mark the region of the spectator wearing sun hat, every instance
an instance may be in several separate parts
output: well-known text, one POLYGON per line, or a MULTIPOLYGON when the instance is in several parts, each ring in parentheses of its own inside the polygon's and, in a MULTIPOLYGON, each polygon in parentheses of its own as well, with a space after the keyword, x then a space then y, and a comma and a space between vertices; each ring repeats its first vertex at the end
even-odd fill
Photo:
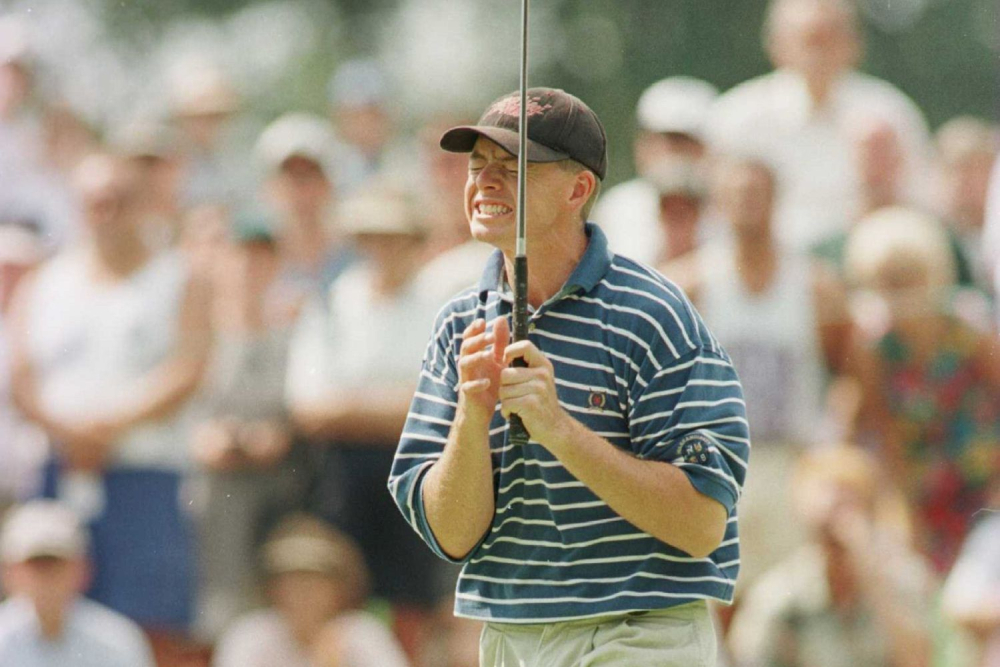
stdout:
POLYGON ((137 625, 120 614, 82 597, 89 577, 87 555, 89 540, 80 520, 71 510, 53 501, 34 501, 11 510, 0 534, 0 553, 3 565, 3 585, 11 597, 0 605, 0 664, 21 667, 152 667, 154 663, 149 644, 137 625))

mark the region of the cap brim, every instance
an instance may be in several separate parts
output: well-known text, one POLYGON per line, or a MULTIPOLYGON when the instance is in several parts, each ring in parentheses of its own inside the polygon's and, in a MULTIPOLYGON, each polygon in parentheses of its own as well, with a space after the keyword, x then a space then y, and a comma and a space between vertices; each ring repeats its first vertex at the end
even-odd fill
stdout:
MULTIPOLYGON (((459 126, 449 130, 442 135, 440 142, 441 148, 449 152, 466 153, 471 152, 476 142, 480 136, 486 137, 513 155, 519 155, 519 134, 513 130, 491 126, 459 126)), ((550 148, 528 138, 527 143, 527 158, 529 162, 554 162, 570 158, 567 154, 550 148)))

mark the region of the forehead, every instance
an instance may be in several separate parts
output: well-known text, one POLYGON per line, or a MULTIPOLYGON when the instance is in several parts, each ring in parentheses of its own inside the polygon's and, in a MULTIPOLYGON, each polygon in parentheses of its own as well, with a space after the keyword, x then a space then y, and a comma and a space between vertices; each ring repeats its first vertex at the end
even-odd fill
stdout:
POLYGON ((485 136, 480 136, 474 145, 469 158, 486 158, 498 160, 511 160, 516 161, 516 156, 485 136))

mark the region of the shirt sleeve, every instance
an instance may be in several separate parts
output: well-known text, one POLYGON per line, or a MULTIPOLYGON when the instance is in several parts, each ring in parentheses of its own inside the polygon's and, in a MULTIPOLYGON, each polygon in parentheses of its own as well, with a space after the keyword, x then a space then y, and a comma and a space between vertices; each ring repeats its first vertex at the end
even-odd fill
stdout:
POLYGON ((635 455, 641 458, 666 462, 681 468, 699 492, 720 502, 731 513, 740 497, 746 473, 750 442, 742 389, 732 363, 723 352, 705 348, 696 348, 659 369, 652 365, 653 354, 648 356, 633 384, 629 417, 629 427, 635 455))
POLYGON ((439 316, 423 359, 418 383, 396 453, 388 482, 388 488, 405 519, 437 556, 452 562, 462 562, 447 555, 440 546, 427 521, 422 494, 422 486, 429 468, 441 457, 457 408, 458 396, 457 392, 458 378, 454 347, 460 340, 455 331, 454 318, 439 316))

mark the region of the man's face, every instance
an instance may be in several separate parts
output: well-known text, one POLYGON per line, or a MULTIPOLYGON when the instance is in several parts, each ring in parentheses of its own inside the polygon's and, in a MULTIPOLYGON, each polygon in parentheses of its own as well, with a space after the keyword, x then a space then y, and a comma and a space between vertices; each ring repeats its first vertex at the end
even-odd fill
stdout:
POLYGON ((758 239, 763 235, 769 235, 774 198, 774 186, 769 174, 761 168, 745 164, 724 165, 718 174, 717 193, 720 207, 736 233, 758 239))
POLYGON ((635 160, 638 172, 642 174, 647 174, 658 165, 671 161, 696 164, 705 156, 706 148, 704 144, 692 135, 676 132, 657 133, 653 132, 642 132, 636 140, 634 146, 635 160))
POLYGON ((136 211, 138 196, 138 182, 131 166, 124 161, 101 158, 86 164, 87 172, 80 178, 78 188, 85 224, 97 234, 116 234, 126 231, 137 221, 136 211))
MULTIPOLYGON (((513 254, 515 244, 518 162, 515 156, 485 137, 479 137, 469 157, 465 196, 465 209, 473 237, 513 254)), ((526 186, 527 214, 532 233, 538 238, 565 219, 576 179, 575 175, 554 163, 529 163, 526 186)))
POLYGON ((325 211, 332 196, 332 186, 321 166, 311 159, 300 156, 291 156, 283 162, 272 179, 272 193, 278 207, 283 213, 297 219, 319 219, 325 211))
POLYGON ((4 569, 4 587, 9 594, 25 597, 30 600, 41 610, 52 612, 64 609, 78 597, 87 586, 87 566, 81 559, 67 559, 51 557, 38 557, 21 562, 6 565, 4 569))
POLYGON ((849 17, 843 10, 819 2, 788 3, 774 38, 772 57, 776 65, 788 67, 800 73, 808 79, 816 78, 829 80, 854 67, 859 56, 860 44, 849 17))

